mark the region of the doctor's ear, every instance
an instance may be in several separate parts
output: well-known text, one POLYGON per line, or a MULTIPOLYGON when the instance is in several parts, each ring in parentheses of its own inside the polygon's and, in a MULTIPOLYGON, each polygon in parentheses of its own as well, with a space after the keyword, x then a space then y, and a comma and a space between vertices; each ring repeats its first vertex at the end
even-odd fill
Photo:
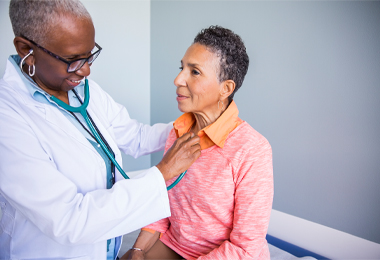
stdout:
MULTIPOLYGON (((15 37, 13 42, 15 47, 18 54, 21 58, 22 59, 32 51, 33 51, 32 44, 27 40, 21 37, 17 36, 18 37, 15 37)), ((30 55, 25 61, 25 62, 28 66, 32 66, 34 63, 34 59, 33 55, 30 55)))
POLYGON ((227 80, 221 83, 222 86, 220 91, 221 99, 223 99, 227 98, 232 94, 235 89, 235 82, 232 80, 227 80))

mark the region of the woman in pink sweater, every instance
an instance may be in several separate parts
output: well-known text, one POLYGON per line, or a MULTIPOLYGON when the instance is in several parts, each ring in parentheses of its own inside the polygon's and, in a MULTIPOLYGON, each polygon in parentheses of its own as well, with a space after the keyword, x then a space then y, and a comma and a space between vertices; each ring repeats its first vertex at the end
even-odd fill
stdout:
MULTIPOLYGON (((240 259, 270 259, 266 238, 273 198, 273 175, 271 147, 267 140, 247 123, 238 117, 238 109, 232 97, 241 86, 248 69, 249 59, 244 45, 240 37, 229 30, 218 26, 213 26, 201 31, 196 37, 181 61, 180 73, 175 79, 178 107, 184 114, 176 120, 166 144, 166 151, 177 138, 188 132, 199 135, 202 152, 200 158, 188 169, 187 173, 177 186, 168 192, 171 205, 171 217, 159 221, 148 226, 142 230, 133 247, 123 258, 136 259, 223 259, 231 260, 240 259)), ((170 180, 167 184, 171 184, 175 180, 170 180)))

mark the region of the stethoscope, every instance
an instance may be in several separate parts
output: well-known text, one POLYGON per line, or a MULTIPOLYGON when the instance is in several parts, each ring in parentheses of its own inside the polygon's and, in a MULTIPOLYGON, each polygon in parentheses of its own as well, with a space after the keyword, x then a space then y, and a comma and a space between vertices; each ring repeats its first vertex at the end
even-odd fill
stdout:
MULTIPOLYGON (((96 127, 92 120, 90 120, 87 110, 90 98, 88 81, 85 77, 84 94, 84 102, 78 97, 79 100, 82 104, 78 107, 73 107, 60 100, 54 96, 50 96, 50 99, 57 103, 61 107, 66 110, 73 113, 80 113, 85 120, 91 132, 95 138, 109 158, 125 179, 130 179, 115 159, 101 137, 96 129, 96 127)), ((167 187, 167 190, 169 190, 175 186, 183 177, 186 174, 187 170, 185 172, 181 173, 179 177, 172 184, 167 187)))
MULTIPOLYGON (((101 135, 99 130, 97 131, 97 127, 87 112, 87 108, 90 100, 89 87, 87 78, 85 78, 84 93, 84 101, 81 100, 75 90, 73 89, 74 94, 79 98, 77 99, 81 102, 81 106, 75 107, 69 105, 50 94, 50 99, 58 105, 69 112, 74 113, 80 113, 85 120, 86 123, 96 140, 108 157, 118 170, 122 176, 126 179, 130 179, 118 163, 112 154, 110 150, 112 150, 107 143, 107 146, 104 139, 101 135)), ((179 183, 179 182, 183 177, 186 174, 187 170, 182 173, 179 176, 172 184, 167 187, 167 190, 169 190, 179 183)), ((32 52, 24 57, 20 63, 20 69, 24 74, 22 67, 23 62, 32 52)))

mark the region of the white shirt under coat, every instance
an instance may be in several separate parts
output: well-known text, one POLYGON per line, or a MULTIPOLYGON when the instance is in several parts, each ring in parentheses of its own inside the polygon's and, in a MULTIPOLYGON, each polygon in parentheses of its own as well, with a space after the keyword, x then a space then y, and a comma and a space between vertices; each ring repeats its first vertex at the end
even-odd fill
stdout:
MULTIPOLYGON (((0 223, 0 259, 106 259, 106 240, 131 232, 157 220, 170 216, 170 208, 164 179, 156 167, 152 167, 133 179, 125 180, 116 169, 116 182, 112 189, 106 189, 106 174, 104 161, 84 136, 63 114, 57 107, 34 100, 14 65, 8 60, 4 77, 0 81, 0 205, 3 213, 0 223)), ((136 157, 163 149, 172 124, 144 125, 130 118, 126 108, 117 103, 94 82, 89 80, 91 98, 88 110, 98 128, 115 153, 116 160, 122 165, 121 150, 126 154, 136 157)))

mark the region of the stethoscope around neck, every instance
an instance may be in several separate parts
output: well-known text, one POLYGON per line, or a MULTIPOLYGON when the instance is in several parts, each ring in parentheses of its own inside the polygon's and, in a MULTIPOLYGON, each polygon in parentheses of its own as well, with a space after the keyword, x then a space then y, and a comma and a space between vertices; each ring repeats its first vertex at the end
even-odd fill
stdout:
MULTIPOLYGON (((124 171, 118 163, 110 151, 111 149, 108 144, 106 146, 105 140, 101 135, 95 124, 87 112, 87 108, 89 104, 90 97, 88 80, 89 79, 85 78, 84 93, 84 101, 81 100, 79 96, 73 88, 74 93, 77 97, 81 104, 81 106, 75 107, 69 105, 50 94, 50 99, 58 105, 69 112, 74 113, 80 113, 85 120, 86 123, 96 140, 108 157, 118 170, 122 176, 126 179, 130 179, 128 175, 124 171)), ((167 191, 168 190, 172 189, 183 177, 186 174, 187 170, 182 173, 179 176, 172 184, 167 187, 167 191)), ((24 74, 22 67, 24 60, 34 51, 31 51, 21 60, 20 65, 20 69, 24 74)))
MULTIPOLYGON (((74 107, 69 105, 52 95, 50 98, 52 100, 64 109, 70 112, 75 113, 80 113, 85 120, 91 132, 95 138, 109 158, 125 179, 129 179, 128 175, 126 174, 109 150, 99 134, 96 130, 92 121, 91 121, 87 112, 87 108, 89 103, 90 98, 89 87, 87 78, 85 78, 84 93, 84 101, 82 102, 78 96, 78 100, 82 103, 80 107, 74 107)), ((167 190, 169 190, 175 186, 183 177, 187 171, 184 171, 169 187, 168 185, 167 190)))

